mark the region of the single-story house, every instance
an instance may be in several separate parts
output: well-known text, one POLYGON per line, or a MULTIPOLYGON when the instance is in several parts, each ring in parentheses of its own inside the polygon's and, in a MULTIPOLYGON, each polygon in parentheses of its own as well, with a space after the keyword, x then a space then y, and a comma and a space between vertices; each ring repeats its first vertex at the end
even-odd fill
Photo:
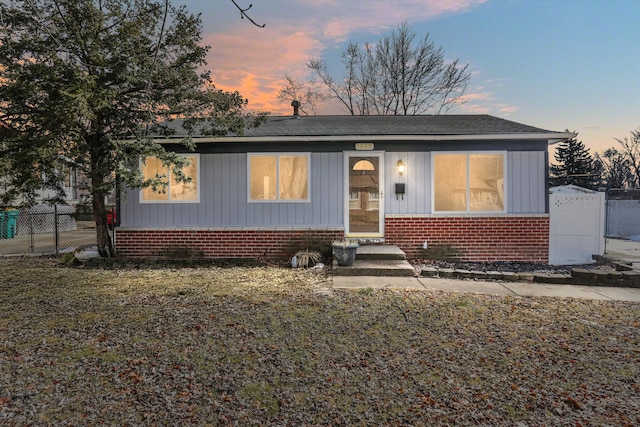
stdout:
POLYGON ((460 259, 472 261, 521 261, 547 263, 549 246, 548 145, 576 136, 572 133, 546 130, 487 115, 355 116, 294 116, 270 117, 266 123, 239 136, 195 138, 197 149, 191 153, 178 143, 181 136, 158 140, 169 150, 180 152, 192 161, 183 171, 193 179, 188 183, 173 180, 170 170, 154 159, 139 162, 145 176, 168 174, 167 192, 155 192, 150 188, 124 190, 120 203, 120 224, 116 232, 116 250, 123 257, 159 257, 186 253, 207 258, 286 258, 310 240, 360 239, 397 245, 411 257, 420 257, 425 248, 441 247, 455 252, 460 259))

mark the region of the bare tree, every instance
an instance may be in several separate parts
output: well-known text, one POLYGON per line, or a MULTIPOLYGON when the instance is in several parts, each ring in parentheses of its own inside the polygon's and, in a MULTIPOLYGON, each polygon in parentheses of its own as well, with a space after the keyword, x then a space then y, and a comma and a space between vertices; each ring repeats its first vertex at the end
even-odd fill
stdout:
POLYGON ((633 175, 631 172, 629 162, 625 155, 614 148, 608 148, 601 154, 596 154, 594 161, 595 164, 600 173, 601 179, 601 185, 608 189, 615 188, 626 188, 629 184, 633 182, 633 175))
POLYGON ((313 80, 306 82, 300 81, 285 73, 285 82, 278 95, 278 99, 286 101, 297 101, 301 103, 301 107, 300 108, 304 114, 309 115, 309 114, 305 109, 306 105, 311 112, 311 115, 316 115, 318 104, 328 99, 328 96, 321 91, 313 80))
POLYGON ((466 90, 470 76, 467 65, 462 65, 459 60, 447 61, 442 47, 436 48, 428 35, 416 42, 416 34, 405 22, 392 32, 390 36, 382 38, 379 42, 373 45, 366 43, 362 49, 356 42, 349 43, 342 55, 342 62, 346 70, 341 81, 337 81, 328 71, 325 61, 314 57, 306 65, 316 73, 330 92, 332 97, 336 99, 353 115, 414 115, 428 113, 440 114, 447 111, 458 102, 466 90))
POLYGON ((632 187, 640 187, 640 128, 634 131, 631 131, 631 137, 627 137, 620 139, 616 138, 616 141, 622 145, 621 154, 628 160, 630 169, 633 176, 631 184, 632 187))

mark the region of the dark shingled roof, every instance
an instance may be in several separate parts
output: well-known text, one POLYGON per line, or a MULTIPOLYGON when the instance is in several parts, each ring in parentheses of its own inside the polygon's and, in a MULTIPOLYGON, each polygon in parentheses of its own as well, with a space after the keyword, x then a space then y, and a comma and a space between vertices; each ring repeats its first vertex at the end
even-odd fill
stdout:
POLYGON ((555 133, 554 132, 487 115, 428 115, 406 116, 367 116, 333 115, 331 116, 299 116, 269 117, 266 123, 254 129, 247 129, 245 136, 252 137, 285 136, 336 136, 359 135, 481 135, 504 134, 555 133))

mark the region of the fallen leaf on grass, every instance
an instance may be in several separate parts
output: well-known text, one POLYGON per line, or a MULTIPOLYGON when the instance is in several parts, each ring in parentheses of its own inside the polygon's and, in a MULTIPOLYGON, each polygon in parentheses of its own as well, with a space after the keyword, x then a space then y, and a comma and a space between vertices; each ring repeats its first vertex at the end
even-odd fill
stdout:
POLYGON ((640 341, 636 328, 638 304, 605 301, 450 294, 436 291, 404 292, 372 290, 366 293, 331 290, 330 277, 318 272, 272 268, 199 269, 138 271, 80 270, 39 264, 37 260, 28 264, 0 260, 0 424, 95 424, 144 425, 154 424, 323 425, 626 425, 638 424, 640 341))

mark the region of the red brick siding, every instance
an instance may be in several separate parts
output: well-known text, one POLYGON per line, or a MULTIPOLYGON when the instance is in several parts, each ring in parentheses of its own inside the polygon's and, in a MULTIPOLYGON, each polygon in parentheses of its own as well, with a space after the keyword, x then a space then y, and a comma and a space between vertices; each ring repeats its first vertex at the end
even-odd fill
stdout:
POLYGON ((300 229, 257 230, 211 229, 151 229, 117 228, 116 233, 116 249, 119 256, 131 258, 197 257, 206 259, 227 258, 250 258, 285 259, 293 255, 296 250, 303 249, 303 245, 311 239, 329 243, 334 240, 343 238, 344 230, 338 229, 318 230, 300 229))
MULTIPOLYGON (((392 217, 385 218, 385 242, 397 245, 406 252, 408 259, 422 256, 422 245, 425 240, 430 247, 441 245, 449 245, 457 250, 462 261, 518 261, 548 263, 549 245, 549 216, 460 217, 392 217)), ((344 237, 344 231, 340 229, 313 230, 305 229, 238 230, 230 229, 152 229, 118 228, 116 234, 116 249, 120 256, 134 258, 156 258, 185 253, 207 259, 224 258, 253 258, 286 259, 311 239, 328 242, 344 237)))
POLYGON ((417 258, 423 254, 422 246, 425 241, 432 247, 436 245, 449 245, 457 250, 461 260, 478 262, 497 261, 515 261, 547 263, 549 252, 549 216, 505 216, 503 217, 386 217, 385 222, 385 242, 399 246, 406 253, 408 258, 417 258))

